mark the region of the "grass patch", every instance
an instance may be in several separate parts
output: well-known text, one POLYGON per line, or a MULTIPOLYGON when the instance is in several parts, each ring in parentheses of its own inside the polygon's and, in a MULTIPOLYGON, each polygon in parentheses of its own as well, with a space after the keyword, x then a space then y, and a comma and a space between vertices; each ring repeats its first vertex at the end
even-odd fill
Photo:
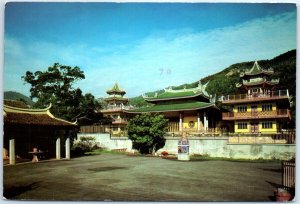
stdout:
POLYGON ((103 149, 98 149, 88 152, 86 152, 85 155, 95 155, 108 154, 123 155, 124 155, 128 153, 124 151, 115 151, 103 149))
POLYGON ((272 159, 261 159, 263 158, 255 159, 241 159, 243 158, 237 159, 232 158, 216 157, 211 157, 207 155, 200 155, 194 154, 196 155, 191 155, 190 158, 191 161, 223 161, 240 162, 245 162, 262 163, 280 163, 281 161, 282 160, 272 159))

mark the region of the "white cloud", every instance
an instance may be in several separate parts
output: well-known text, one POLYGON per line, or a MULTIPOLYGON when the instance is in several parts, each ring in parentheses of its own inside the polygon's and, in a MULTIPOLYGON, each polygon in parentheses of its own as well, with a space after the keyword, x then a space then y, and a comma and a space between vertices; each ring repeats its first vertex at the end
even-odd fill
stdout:
POLYGON ((50 65, 56 62, 73 66, 78 65, 85 71, 86 79, 77 84, 83 91, 93 93, 96 97, 105 96, 105 91, 117 81, 121 87, 126 88, 128 96, 135 96, 145 92, 165 88, 166 86, 194 82, 206 76, 219 71, 234 63, 259 59, 268 59, 287 51, 296 48, 296 14, 292 12, 254 20, 233 26, 201 32, 193 32, 187 29, 174 34, 174 31, 158 32, 146 38, 131 44, 122 45, 118 47, 104 48, 99 45, 76 44, 62 45, 49 42, 38 42, 31 44, 22 44, 19 40, 9 36, 5 38, 5 61, 4 86, 5 90, 12 89, 26 93, 27 87, 22 91, 20 79, 27 69, 34 71, 42 68, 46 69, 50 65))

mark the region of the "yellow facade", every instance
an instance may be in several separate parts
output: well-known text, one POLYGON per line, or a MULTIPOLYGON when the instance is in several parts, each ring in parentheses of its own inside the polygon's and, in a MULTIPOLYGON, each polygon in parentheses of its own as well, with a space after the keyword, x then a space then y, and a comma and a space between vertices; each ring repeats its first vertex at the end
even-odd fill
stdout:
POLYGON ((236 113, 238 112, 238 107, 243 106, 247 106, 247 112, 251 112, 251 106, 257 106, 257 110, 258 112, 262 112, 262 105, 268 104, 272 105, 272 111, 276 111, 277 110, 276 103, 253 103, 251 104, 244 104, 234 105, 233 112, 236 113))
MULTIPOLYGON (((257 132, 259 132, 263 134, 272 133, 276 133, 277 131, 277 122, 274 120, 262 120, 258 122, 258 128, 257 132), (272 128, 263 128, 263 123, 265 122, 271 122, 272 124, 272 128)), ((234 129, 235 133, 247 133, 251 132, 251 122, 249 121, 235 121, 234 125, 234 129), (238 129, 238 123, 246 123, 247 125, 247 129, 238 129)))
POLYGON ((235 121, 234 128, 235 133, 249 133, 250 131, 250 123, 247 121, 235 121), (238 129, 238 123, 242 123, 240 122, 248 124, 247 125, 247 129, 238 129))
POLYGON ((260 121, 259 124, 259 132, 264 133, 276 133, 277 131, 277 125, 276 121, 265 121, 266 122, 272 122, 272 128, 264 128, 263 130, 262 125, 262 124, 264 121, 260 121))
POLYGON ((185 116, 183 119, 183 129, 197 129, 198 122, 197 121, 197 116, 185 116), (194 124, 194 126, 192 127, 189 126, 190 122, 193 122, 194 124))

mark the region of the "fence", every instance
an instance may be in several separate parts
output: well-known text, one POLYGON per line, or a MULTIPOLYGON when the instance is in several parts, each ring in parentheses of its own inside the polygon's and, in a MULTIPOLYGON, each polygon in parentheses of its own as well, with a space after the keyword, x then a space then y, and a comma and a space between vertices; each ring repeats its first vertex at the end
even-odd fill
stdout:
POLYGON ((91 125, 87 126, 81 126, 80 129, 80 133, 109 133, 109 130, 110 126, 106 125, 91 125))
POLYGON ((282 164, 283 173, 282 174, 282 182, 283 188, 285 188, 287 190, 292 190, 290 189, 295 188, 295 162, 293 161, 283 161, 282 164))

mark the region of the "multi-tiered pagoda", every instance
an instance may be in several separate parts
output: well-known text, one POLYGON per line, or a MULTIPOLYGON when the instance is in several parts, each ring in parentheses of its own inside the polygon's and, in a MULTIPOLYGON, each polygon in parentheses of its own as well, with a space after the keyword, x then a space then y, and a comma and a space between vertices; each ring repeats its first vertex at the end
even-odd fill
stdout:
POLYGON ((121 135, 123 131, 124 131, 128 121, 127 120, 124 111, 126 109, 128 109, 128 98, 124 96, 126 94, 125 90, 120 89, 117 83, 115 83, 115 84, 111 89, 106 92, 109 95, 104 99, 107 104, 107 108, 101 111, 102 112, 104 117, 112 118, 113 119, 112 123, 112 127, 111 130, 113 135, 121 135))
POLYGON ((232 110, 231 112, 223 113, 223 121, 233 121, 235 133, 276 133, 281 131, 286 125, 287 121, 291 119, 290 110, 290 98, 288 90, 277 90, 277 86, 279 83, 279 79, 273 79, 271 78, 274 73, 274 69, 265 69, 261 68, 257 61, 256 61, 251 69, 239 74, 242 82, 235 85, 240 89, 241 94, 237 95, 222 96, 222 103, 230 106, 232 110))

